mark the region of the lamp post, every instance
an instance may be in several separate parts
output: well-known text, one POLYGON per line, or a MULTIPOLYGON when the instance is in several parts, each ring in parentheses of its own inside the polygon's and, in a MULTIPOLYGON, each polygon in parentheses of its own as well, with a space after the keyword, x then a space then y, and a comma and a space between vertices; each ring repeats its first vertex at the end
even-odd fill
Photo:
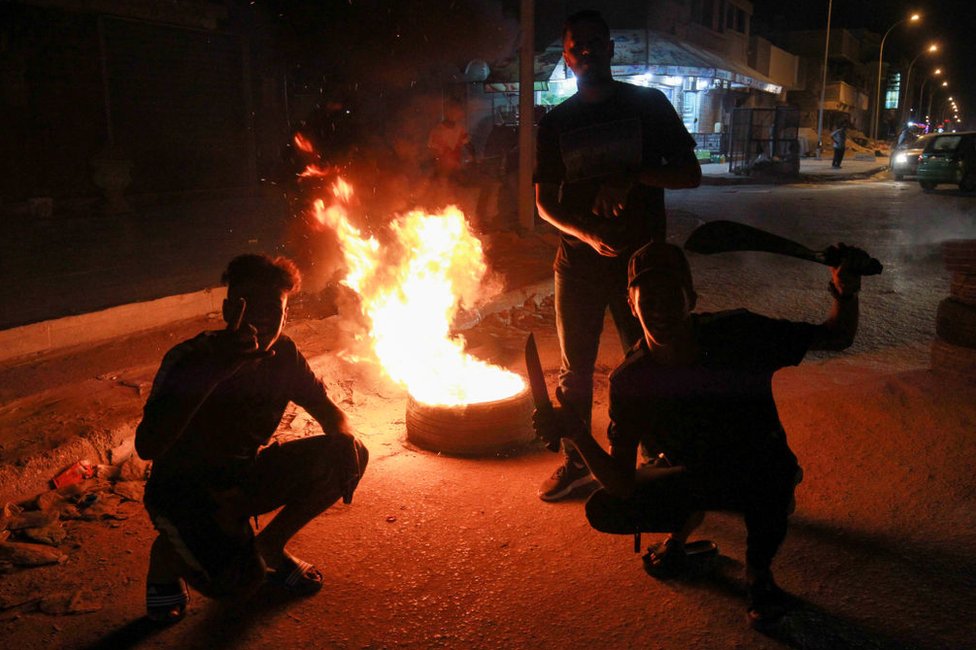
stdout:
POLYGON ((920 57, 927 53, 934 53, 938 51, 938 45, 934 43, 913 58, 908 67, 906 75, 904 98, 901 116, 901 121, 903 124, 907 121, 908 105, 910 98, 911 87, 910 86, 913 67, 920 57))
POLYGON ((942 74, 941 68, 936 68, 931 75, 927 76, 923 81, 920 86, 918 105, 920 113, 922 104, 924 90, 927 83, 932 77, 937 76, 942 74))
MULTIPOLYGON (((931 112, 932 106, 932 101, 936 92, 934 91, 930 93, 927 113, 931 121, 932 110, 931 112)), ((941 85, 944 88, 948 87, 949 85, 948 81, 943 81, 941 85)))
POLYGON ((887 37, 894 28, 904 22, 916 22, 920 20, 920 14, 914 13, 909 17, 898 21, 891 26, 885 33, 882 39, 879 52, 876 100, 872 130, 872 138, 876 140, 877 138, 878 123, 880 115, 881 97, 881 80, 883 56, 884 45, 887 37))
POLYGON ((829 48, 830 36, 830 28, 832 8, 832 0, 828 1, 828 8, 826 34, 822 75, 822 80, 819 104, 817 135, 817 159, 820 160, 822 156, 822 135, 824 111, 825 94, 829 48))

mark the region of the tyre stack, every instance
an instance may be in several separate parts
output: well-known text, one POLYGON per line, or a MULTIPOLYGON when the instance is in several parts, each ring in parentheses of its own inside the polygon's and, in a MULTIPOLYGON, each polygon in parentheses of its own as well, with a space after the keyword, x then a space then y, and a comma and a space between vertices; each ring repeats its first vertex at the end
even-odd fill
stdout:
POLYGON ((936 318, 936 338, 932 345, 931 358, 933 371, 971 383, 976 383, 976 239, 964 240, 951 240, 943 243, 943 254, 946 268, 952 275, 949 297, 939 303, 936 318))

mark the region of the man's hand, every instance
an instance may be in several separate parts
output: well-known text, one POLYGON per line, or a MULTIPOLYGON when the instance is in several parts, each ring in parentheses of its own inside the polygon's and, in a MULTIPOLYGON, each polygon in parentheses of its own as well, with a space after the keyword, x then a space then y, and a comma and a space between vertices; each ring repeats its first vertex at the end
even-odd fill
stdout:
POLYGON ((545 412, 535 410, 532 417, 533 425, 536 435, 548 445, 553 443, 558 444, 562 438, 568 438, 575 441, 584 435, 589 434, 584 421, 570 409, 563 406, 555 406, 551 411, 545 412))
POLYGON ((592 211, 597 217, 610 218, 619 216, 626 207, 629 194, 636 182, 630 175, 619 175, 611 178, 602 183, 593 204, 592 211))
POLYGON ((865 270, 872 259, 864 250, 841 243, 828 248, 826 252, 826 258, 839 260, 836 266, 831 266, 832 282, 839 295, 845 297, 851 297, 861 289, 861 278, 865 270))
POLYGON ((245 299, 242 297, 237 300, 235 311, 231 315, 226 329, 218 333, 217 344, 221 352, 227 356, 239 360, 244 360, 268 358, 275 355, 273 350, 261 350, 259 344, 257 336, 257 329, 252 325, 244 321, 247 304, 245 299))
POLYGON ((580 229, 581 233, 579 238, 589 245, 600 255, 606 257, 617 257, 625 250, 626 244, 624 236, 624 227, 622 222, 601 217, 589 217, 580 229))

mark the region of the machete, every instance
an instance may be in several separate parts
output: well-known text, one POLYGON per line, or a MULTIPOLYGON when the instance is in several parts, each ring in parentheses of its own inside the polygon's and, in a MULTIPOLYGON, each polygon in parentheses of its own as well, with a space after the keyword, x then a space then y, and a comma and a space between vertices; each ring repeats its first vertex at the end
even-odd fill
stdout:
MULTIPOLYGON (((525 347, 525 360, 533 402, 540 417, 545 418, 553 417, 554 409, 548 393, 544 375, 533 333, 529 333, 525 347)), ((552 441, 546 440, 546 447, 551 451, 559 451, 560 440, 552 441)))
MULTIPOLYGON (((693 231, 684 244, 685 250, 708 255, 716 253, 740 251, 757 251, 784 255, 836 267, 841 261, 832 247, 822 251, 813 250, 791 240, 745 224, 729 221, 719 220, 704 224, 693 231)), ((877 259, 871 258, 861 271, 861 275, 879 275, 884 267, 877 259)))

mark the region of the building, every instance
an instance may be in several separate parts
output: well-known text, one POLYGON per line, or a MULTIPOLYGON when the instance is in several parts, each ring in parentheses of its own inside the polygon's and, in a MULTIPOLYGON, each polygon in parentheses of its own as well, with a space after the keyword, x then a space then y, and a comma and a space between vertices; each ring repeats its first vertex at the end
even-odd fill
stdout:
MULTIPOLYGON (((723 136, 728 132, 734 108, 769 108, 784 104, 787 92, 798 87, 798 58, 767 40, 750 35, 752 4, 744 0, 691 0, 687 2, 624 3, 625 9, 605 11, 615 45, 615 56, 612 64, 613 76, 622 81, 661 90, 674 105, 688 130, 699 141, 699 152, 723 153, 727 145, 723 136)), ((535 59, 535 103, 544 107, 560 103, 576 91, 575 80, 562 59, 562 46, 560 38, 548 42, 535 59)), ((518 89, 518 62, 513 58, 493 65, 488 80, 475 94, 485 93, 497 124, 517 123, 518 89)))

